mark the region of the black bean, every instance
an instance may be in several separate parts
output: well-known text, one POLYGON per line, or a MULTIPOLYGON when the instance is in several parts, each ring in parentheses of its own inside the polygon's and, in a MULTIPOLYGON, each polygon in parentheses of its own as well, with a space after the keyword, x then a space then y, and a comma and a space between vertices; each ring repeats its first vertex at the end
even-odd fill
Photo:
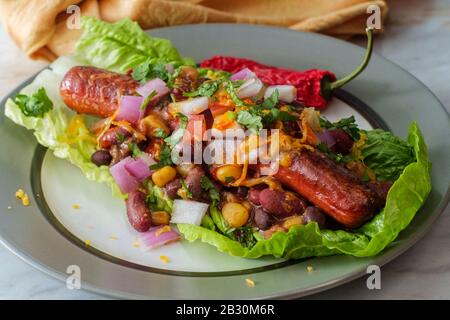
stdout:
POLYGON ((314 206, 310 206, 308 207, 307 207, 302 217, 305 223, 313 222, 317 222, 319 226, 322 230, 326 225, 326 218, 323 212, 318 208, 314 206))
POLYGON ((263 208, 259 207, 260 208, 255 208, 253 211, 253 219, 256 226, 262 230, 266 230, 270 228, 273 222, 272 218, 263 208))
POLYGON ((108 151, 104 150, 97 150, 97 151, 93 153, 91 157, 91 161, 98 166, 107 165, 108 165, 111 163, 112 157, 110 153, 108 151))
POLYGON ((243 199, 247 196, 248 192, 248 188, 246 187, 238 187, 236 193, 236 194, 239 198, 243 199))

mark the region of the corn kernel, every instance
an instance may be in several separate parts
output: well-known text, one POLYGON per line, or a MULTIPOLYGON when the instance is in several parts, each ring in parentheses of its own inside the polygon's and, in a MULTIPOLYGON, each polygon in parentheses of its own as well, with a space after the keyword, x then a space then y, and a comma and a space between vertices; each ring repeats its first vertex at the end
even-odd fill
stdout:
POLYGON ((86 246, 90 246, 91 245, 91 241, 89 240, 85 240, 85 244, 86 246))
POLYGON ((169 166, 166 166, 156 171, 152 174, 152 179, 155 184, 159 187, 164 187, 165 185, 176 177, 176 171, 173 167, 169 166))
POLYGON ((74 209, 80 209, 80 205, 76 204, 73 204, 72 207, 74 209))

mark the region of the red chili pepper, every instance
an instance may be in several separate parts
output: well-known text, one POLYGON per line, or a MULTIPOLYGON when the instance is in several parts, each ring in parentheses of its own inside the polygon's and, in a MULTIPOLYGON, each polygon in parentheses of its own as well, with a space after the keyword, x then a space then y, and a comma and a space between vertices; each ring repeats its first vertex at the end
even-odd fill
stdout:
POLYGON ((371 56, 373 45, 373 29, 369 28, 366 30, 368 41, 366 52, 363 62, 353 72, 341 79, 337 80, 335 75, 332 72, 325 70, 312 69, 304 71, 298 71, 270 66, 265 65, 248 59, 224 56, 216 56, 204 61, 200 64, 201 67, 221 70, 233 73, 237 72, 245 68, 247 68, 254 72, 261 81, 268 85, 291 84, 297 88, 297 100, 304 105, 321 109, 325 108, 332 95, 333 91, 349 82, 363 71, 367 65, 371 56))

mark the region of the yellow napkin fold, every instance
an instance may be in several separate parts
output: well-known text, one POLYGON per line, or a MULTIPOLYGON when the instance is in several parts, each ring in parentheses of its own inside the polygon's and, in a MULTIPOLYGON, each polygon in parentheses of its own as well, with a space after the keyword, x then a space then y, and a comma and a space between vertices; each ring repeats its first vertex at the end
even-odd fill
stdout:
POLYGON ((79 5, 82 15, 94 16, 112 22, 128 17, 138 22, 143 29, 184 24, 220 22, 259 24, 281 26, 296 30, 318 32, 340 37, 346 37, 364 33, 368 5, 376 5, 380 8, 382 21, 386 18, 388 8, 384 0, 256 0, 83 0, 0 0, 0 17, 7 32, 21 49, 30 57, 51 60, 60 55, 67 54, 73 50, 75 42, 80 36, 81 30, 68 28, 66 22, 70 15, 65 12, 70 5, 79 5))

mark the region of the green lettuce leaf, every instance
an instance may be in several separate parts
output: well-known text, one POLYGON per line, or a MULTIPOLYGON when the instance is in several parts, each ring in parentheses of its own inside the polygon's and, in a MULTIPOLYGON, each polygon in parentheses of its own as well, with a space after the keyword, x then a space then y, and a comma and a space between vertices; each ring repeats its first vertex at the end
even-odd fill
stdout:
POLYGON ((251 249, 242 247, 238 242, 214 231, 198 226, 183 224, 178 224, 178 229, 189 242, 199 240, 216 246, 218 250, 236 256, 248 258, 257 258, 267 255, 292 259, 298 259, 313 256, 325 256, 335 254, 347 254, 359 257, 373 256, 379 253, 397 237, 400 231, 406 228, 425 201, 431 189, 431 182, 429 172, 431 166, 428 159, 427 150, 423 137, 417 125, 414 121, 410 126, 407 141, 414 151, 415 161, 411 163, 405 168, 400 176, 394 183, 388 194, 385 208, 369 222, 354 232, 325 230, 320 230, 316 222, 294 227, 286 233, 279 232, 274 234, 271 239, 258 241, 251 249))
POLYGON ((192 60, 182 58, 175 47, 174 48, 169 40, 151 37, 142 30, 137 23, 127 19, 121 20, 113 24, 108 23, 91 17, 83 17, 82 22, 82 28, 85 30, 77 45, 75 54, 77 59, 87 64, 92 65, 114 71, 124 72, 145 62, 152 64, 163 63, 173 63, 175 67, 184 64, 193 64, 192 60))
POLYGON ((399 177, 403 170, 407 165, 415 160, 413 147, 406 142, 390 133, 379 129, 365 132, 367 136, 367 140, 362 149, 361 152, 365 164, 375 172, 378 180, 387 180, 394 181, 399 177))
MULTIPOLYGON (((45 70, 36 77, 32 84, 23 89, 21 93, 30 96, 38 93, 39 88, 43 87, 54 106, 41 117, 27 117, 13 100, 9 99, 5 106, 5 115, 17 124, 32 130, 39 143, 53 151, 57 157, 69 160, 73 164, 79 167, 88 179, 109 184, 114 196, 122 196, 107 167, 106 166, 98 167, 90 161, 90 156, 95 150, 95 143, 93 139, 89 139, 89 133, 85 130, 78 130, 74 133, 69 134, 67 130, 71 121, 76 114, 64 104, 59 95, 59 86, 64 75, 72 66, 85 64, 92 65, 114 71, 123 72, 146 61, 152 61, 156 63, 173 63, 175 66, 192 62, 181 57, 170 41, 149 36, 134 22, 127 19, 111 24, 87 16, 82 22, 84 32, 77 45, 76 53, 71 57, 62 57, 58 59, 50 66, 50 70, 45 70)), ((88 117, 84 117, 85 121, 93 120, 88 117)))

